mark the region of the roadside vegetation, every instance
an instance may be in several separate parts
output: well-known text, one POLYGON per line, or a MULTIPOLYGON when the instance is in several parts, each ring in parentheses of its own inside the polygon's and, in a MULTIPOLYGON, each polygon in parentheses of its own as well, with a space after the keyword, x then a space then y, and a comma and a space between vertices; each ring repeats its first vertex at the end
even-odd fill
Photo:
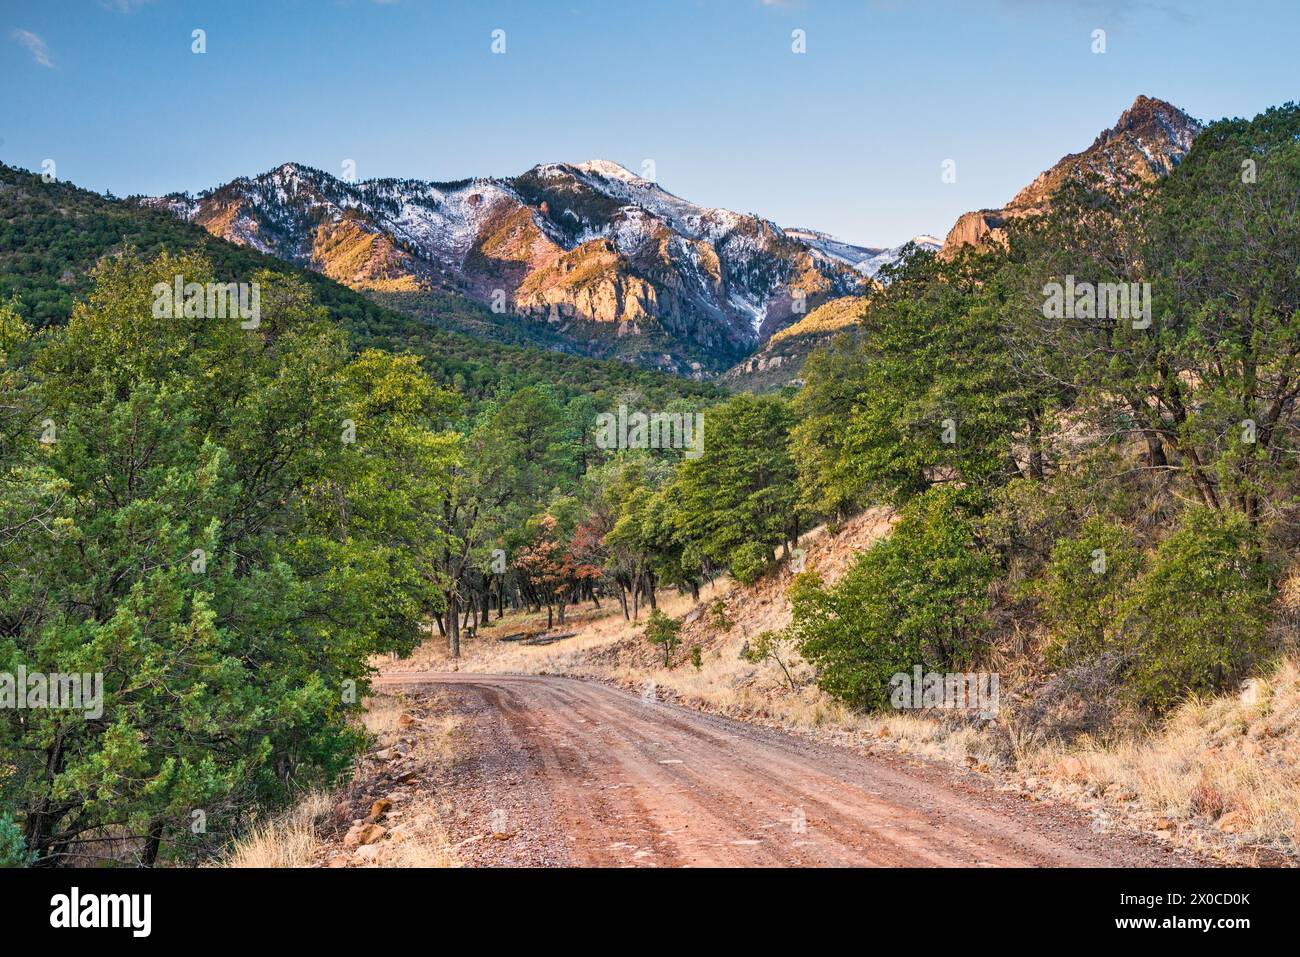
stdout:
POLYGON ((768 694, 813 725, 837 720, 935 727, 893 709, 890 678, 913 671, 1000 674, 1003 700, 997 720, 944 716, 980 764, 1032 767, 1047 754, 1180 815, 1198 814, 1261 839, 1295 841, 1294 762, 1272 754, 1294 718, 1232 706, 1252 678, 1276 709, 1295 698, 1291 610, 1300 484, 1300 215, 1300 107, 1209 126, 1173 175, 1154 183, 1088 183, 1065 191, 1047 214, 1008 224, 1006 244, 945 259, 917 250, 890 269, 856 331, 809 359, 797 395, 723 397, 700 384, 614 371, 589 385, 549 381, 538 353, 508 375, 444 362, 434 336, 285 269, 218 275, 211 258, 178 245, 105 257, 78 297, 50 289, 50 270, 30 263, 0 319, 0 672, 103 673, 103 713, 6 709, 0 719, 0 861, 192 863, 235 851, 236 859, 301 861, 320 822, 315 797, 281 820, 273 813, 342 784, 374 741, 357 720, 375 665, 432 637, 449 664, 528 617, 530 639, 565 641, 576 609, 600 611, 607 629, 635 631, 637 676, 656 666, 685 688, 762 666, 777 679, 770 686, 731 684, 736 699, 768 694), (261 284, 262 322, 151 318, 152 288, 180 274, 195 282, 247 279, 261 284), (704 447, 603 448, 596 418, 621 404, 681 417, 704 413, 704 447), (1047 309, 1045 289, 1067 281, 1150 289, 1149 310, 1047 309), (827 538, 868 515, 886 524, 834 573, 804 564, 809 528, 825 523, 827 538), (723 584, 757 592, 779 583, 782 611, 751 631, 743 602, 721 601, 723 584), (1200 733, 1216 742, 1200 765, 1189 749, 1200 733))

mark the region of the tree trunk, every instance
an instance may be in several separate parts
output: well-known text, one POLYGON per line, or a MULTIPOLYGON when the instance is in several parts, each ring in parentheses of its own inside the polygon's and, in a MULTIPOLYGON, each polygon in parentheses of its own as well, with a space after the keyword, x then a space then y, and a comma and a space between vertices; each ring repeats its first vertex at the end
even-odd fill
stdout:
POLYGON ((459 604, 457 597, 454 593, 448 600, 447 621, 449 626, 448 639, 449 652, 453 658, 459 658, 460 652, 459 604))
POLYGON ((155 866, 160 850, 163 833, 163 822, 155 821, 151 825, 148 837, 145 844, 141 860, 142 866, 151 868, 155 866))
POLYGON ((1160 435, 1153 430, 1144 430, 1143 434, 1147 445, 1147 465, 1152 468, 1162 468, 1167 466, 1168 462, 1160 435))

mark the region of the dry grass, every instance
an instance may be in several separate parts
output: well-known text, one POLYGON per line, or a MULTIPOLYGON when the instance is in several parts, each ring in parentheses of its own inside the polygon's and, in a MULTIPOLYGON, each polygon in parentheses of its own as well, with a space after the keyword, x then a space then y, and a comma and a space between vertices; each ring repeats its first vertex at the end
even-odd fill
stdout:
MULTIPOLYGON (((365 766, 350 788, 352 798, 363 793, 380 793, 394 801, 394 806, 383 821, 388 833, 375 847, 378 853, 372 858, 349 853, 336 844, 326 853, 331 859, 346 855, 348 866, 399 868, 454 867, 458 863, 442 823, 434 793, 424 785, 428 773, 417 775, 417 783, 409 787, 370 786, 377 768, 365 766)), ((410 747, 407 757, 414 766, 429 769, 446 766, 455 759, 454 733, 460 721, 453 715, 428 712, 429 692, 398 691, 376 695, 365 702, 364 726, 376 738, 378 749, 392 748, 405 741, 410 747), (403 716, 414 723, 403 727, 403 716)))
POLYGON ((249 834, 238 840, 224 862, 224 866, 235 868, 301 868, 314 866, 324 843, 321 837, 321 825, 328 819, 333 803, 331 795, 324 792, 315 792, 308 795, 281 815, 256 825, 249 834))
MULTIPOLYGON (((408 868, 455 867, 458 863, 444 828, 432 790, 385 787, 378 778, 382 768, 363 758, 352 781, 334 792, 313 792, 281 814, 256 825, 221 862, 221 866, 241 868, 315 867, 341 857, 347 866, 408 868), (363 857, 342 845, 338 806, 369 806, 368 794, 377 789, 393 799, 394 805, 383 822, 387 832, 371 857, 363 857)), ((377 695, 365 701, 361 721, 368 732, 376 738, 377 750, 395 747, 401 740, 414 741, 407 758, 426 769, 443 766, 454 760, 454 732, 459 722, 453 715, 427 714, 403 728, 402 715, 410 716, 420 703, 403 692, 377 695)))
MULTIPOLYGON (((1239 695, 1189 701, 1174 712, 1157 734, 1104 747, 1089 744, 1069 754, 1083 765, 1074 775, 1112 799, 1137 802, 1150 813, 1165 819, 1169 830, 1210 826, 1238 847, 1254 844, 1293 854, 1300 845, 1300 660, 1286 657, 1268 677, 1252 681, 1239 695)), ((1064 755, 1045 749, 1029 758, 1032 765, 1058 773, 1064 755)))

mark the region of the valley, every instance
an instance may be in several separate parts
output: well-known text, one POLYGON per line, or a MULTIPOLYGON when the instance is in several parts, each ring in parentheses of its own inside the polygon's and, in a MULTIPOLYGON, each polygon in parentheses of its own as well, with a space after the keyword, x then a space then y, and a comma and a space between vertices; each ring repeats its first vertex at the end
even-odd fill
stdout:
MULTIPOLYGON (((460 65, 490 106, 444 96, 396 116, 384 71, 347 90, 300 62, 319 91, 258 142, 211 140, 163 171, 143 162, 129 122, 88 146, 51 127, 94 44, 47 48, 34 30, 13 27, 9 55, 56 81, 36 89, 22 122, 44 129, 0 166, 0 688, 0 859, 4 867, 130 873, 286 868, 753 867, 1080 869, 1294 867, 1300 842, 1300 216, 1300 109, 1158 76, 1072 85, 1049 104, 1034 98, 1053 78, 1036 66, 984 106, 941 70, 903 71, 919 104, 930 80, 947 84, 925 111, 873 95, 868 111, 808 90, 826 34, 778 33, 781 63, 756 76, 748 59, 691 96, 667 89, 693 73, 654 63, 653 84, 632 89, 548 21, 550 44, 532 45, 533 11, 479 54, 423 53, 419 69, 460 65), (606 126, 593 127, 541 78, 560 49, 606 126), (1187 106, 1255 105, 1248 118, 1203 119, 1143 92, 1156 81, 1187 106), (650 156, 639 165, 570 156, 650 156), (621 86, 615 110, 594 105, 621 86)), ((231 70, 231 34, 212 31, 214 71, 176 71, 177 94, 224 116, 296 98, 292 83, 250 96, 262 69, 231 70)), ((407 4, 339 4, 317 12, 321 22, 434 16, 407 4)), ((164 33, 174 12, 100 3, 87 17, 138 15, 164 33)), ((163 47, 145 30, 122 69, 155 70, 163 47)), ((805 16, 784 4, 754 4, 766 18, 805 16)), ((268 31, 256 41, 297 56, 268 31)))

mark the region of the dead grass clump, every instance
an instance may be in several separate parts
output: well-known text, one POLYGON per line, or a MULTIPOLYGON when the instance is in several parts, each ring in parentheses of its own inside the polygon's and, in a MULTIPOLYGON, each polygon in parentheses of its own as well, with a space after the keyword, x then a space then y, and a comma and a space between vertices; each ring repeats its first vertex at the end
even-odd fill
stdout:
POLYGON ((283 813, 256 824, 248 834, 238 839, 223 862, 224 866, 235 868, 300 868, 312 866, 324 842, 321 836, 321 827, 328 818, 332 807, 332 798, 327 792, 311 792, 283 813))

